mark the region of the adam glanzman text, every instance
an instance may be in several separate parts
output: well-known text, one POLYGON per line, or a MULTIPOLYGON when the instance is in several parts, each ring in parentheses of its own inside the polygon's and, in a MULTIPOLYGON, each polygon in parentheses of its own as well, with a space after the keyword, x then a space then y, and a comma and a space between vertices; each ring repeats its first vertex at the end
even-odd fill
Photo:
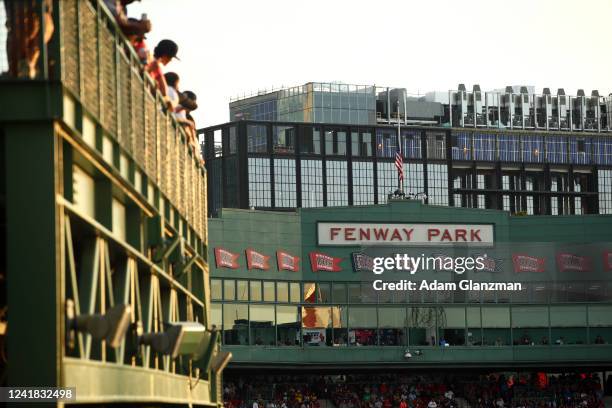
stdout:
MULTIPOLYGON (((478 270, 483 270, 485 266, 485 257, 455 257, 445 256, 427 257, 423 254, 418 257, 413 257, 406 254, 397 254, 392 257, 374 257, 372 272, 377 275, 392 270, 400 272, 407 272, 414 276, 419 270, 428 270, 451 271, 460 275, 467 271, 478 270)), ((440 291, 472 290, 487 291, 522 291, 522 284, 518 282, 478 282, 471 280, 462 280, 458 282, 451 282, 434 280, 430 281, 426 280, 416 281, 404 279, 396 281, 385 281, 378 279, 371 282, 375 291, 412 291, 417 290, 440 291)))

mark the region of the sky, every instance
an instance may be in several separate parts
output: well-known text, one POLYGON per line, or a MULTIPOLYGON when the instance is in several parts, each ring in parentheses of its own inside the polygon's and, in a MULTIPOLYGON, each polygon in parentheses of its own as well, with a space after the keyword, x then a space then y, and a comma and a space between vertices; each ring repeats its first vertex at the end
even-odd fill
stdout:
POLYGON ((462 82, 469 88, 478 83, 483 90, 503 88, 507 85, 534 85, 538 94, 544 87, 565 89, 566 94, 575 94, 579 87, 588 93, 597 88, 603 96, 612 92, 612 51, 609 19, 612 14, 612 0, 590 0, 581 2, 569 0, 430 0, 426 1, 376 0, 241 1, 170 0, 143 0, 128 6, 128 15, 139 18, 145 12, 154 26, 147 40, 151 51, 159 40, 168 38, 178 42, 181 61, 173 61, 165 70, 177 72, 181 76, 180 90, 191 90, 197 93, 199 108, 194 114, 198 128, 228 122, 230 98, 274 87, 293 86, 315 81, 402 87, 413 94, 454 89, 462 82))

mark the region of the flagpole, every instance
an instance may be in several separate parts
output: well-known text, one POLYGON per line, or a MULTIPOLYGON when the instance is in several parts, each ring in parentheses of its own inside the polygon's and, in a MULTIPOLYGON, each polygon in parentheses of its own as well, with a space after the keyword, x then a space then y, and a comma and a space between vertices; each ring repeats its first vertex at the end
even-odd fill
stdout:
MULTIPOLYGON (((398 129, 397 138, 398 148, 400 152, 400 153, 403 157, 403 150, 401 147, 401 123, 399 115, 400 110, 400 106, 399 99, 397 101, 397 115, 398 129)), ((403 180, 401 176, 399 171, 398 170, 398 189, 401 195, 402 193, 403 195, 403 180)), ((403 158, 402 160, 402 167, 403 165, 403 158)))

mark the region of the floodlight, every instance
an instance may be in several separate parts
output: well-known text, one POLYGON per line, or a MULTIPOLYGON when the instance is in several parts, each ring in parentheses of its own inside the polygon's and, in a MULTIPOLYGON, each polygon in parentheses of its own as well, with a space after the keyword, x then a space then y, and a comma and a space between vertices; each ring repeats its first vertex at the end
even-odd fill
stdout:
POLYGON ((150 333, 142 334, 138 339, 138 343, 150 346, 155 352, 171 356, 173 359, 180 355, 187 355, 196 360, 200 357, 204 350, 210 339, 210 334, 202 324, 195 322, 173 322, 168 324, 166 330, 160 333, 150 333))
POLYGON ((66 325, 68 332, 68 341, 70 348, 74 347, 74 332, 77 331, 86 333, 91 335, 94 340, 105 340, 111 347, 115 348, 119 346, 125 335, 130 323, 131 307, 125 304, 117 305, 109 309, 103 314, 83 314, 76 316, 74 301, 69 298, 66 302, 66 325))

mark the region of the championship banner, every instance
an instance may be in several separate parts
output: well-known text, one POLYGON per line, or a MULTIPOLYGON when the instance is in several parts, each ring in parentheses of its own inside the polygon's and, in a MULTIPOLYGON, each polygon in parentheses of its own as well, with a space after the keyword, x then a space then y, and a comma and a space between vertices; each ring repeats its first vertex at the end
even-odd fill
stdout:
POLYGON ((311 268, 313 272, 322 271, 337 272, 341 271, 340 263, 343 259, 330 256, 322 253, 316 252, 310 252, 311 268))
POLYGON ((235 254, 223 248, 215 248, 215 260, 217 268, 223 267, 228 268, 234 269, 238 269, 239 265, 237 261, 239 257, 239 254, 235 254))
POLYGON ((299 257, 290 254, 286 252, 280 251, 276 251, 277 262, 278 270, 287 270, 295 272, 299 271, 299 257))
POLYGON ((603 256, 603 266, 605 271, 612 271, 612 251, 604 251, 603 256))
POLYGON ((592 267, 592 263, 589 257, 578 256, 573 254, 567 253, 558 253, 556 257, 557 267, 560 272, 572 271, 583 272, 587 272, 591 271, 592 267))
POLYGON ((351 255, 353 268, 354 272, 373 272, 374 264, 373 258, 361 252, 353 252, 351 255))
POLYGON ((514 271, 517 273, 524 272, 544 272, 545 268, 545 258, 540 258, 527 255, 523 254, 513 254, 512 259, 514 267, 514 271))
POLYGON ((248 270, 256 269, 265 270, 269 270, 269 262, 270 256, 265 255, 254 250, 248 247, 245 251, 247 260, 247 266, 248 270))

